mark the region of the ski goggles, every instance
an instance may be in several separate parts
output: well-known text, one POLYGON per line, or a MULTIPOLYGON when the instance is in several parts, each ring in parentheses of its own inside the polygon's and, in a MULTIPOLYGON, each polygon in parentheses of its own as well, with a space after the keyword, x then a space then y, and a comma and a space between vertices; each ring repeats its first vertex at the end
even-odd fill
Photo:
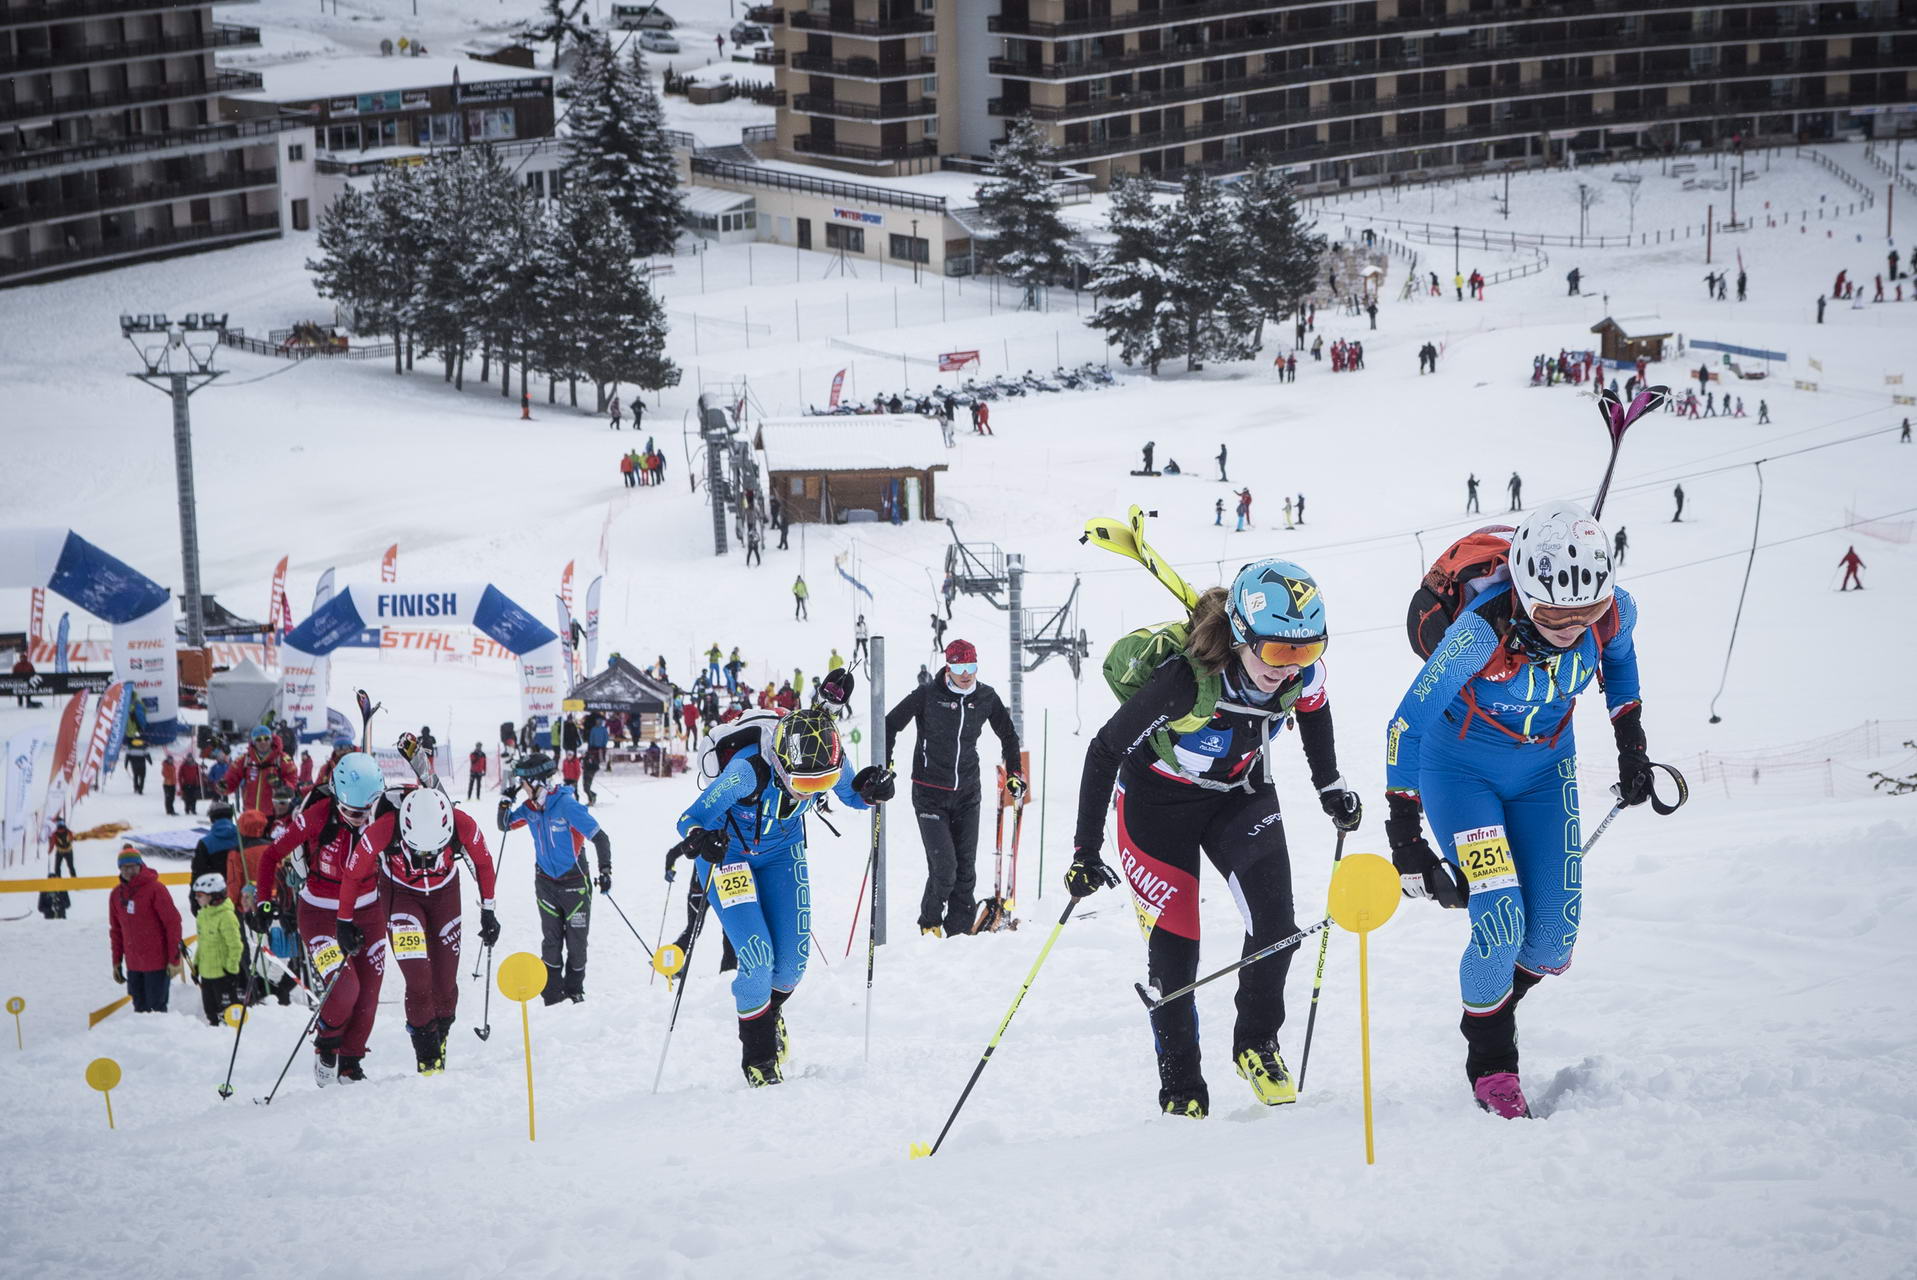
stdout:
POLYGON ((841 770, 836 766, 825 772, 809 774, 785 774, 785 780, 788 790, 795 795, 815 795, 830 791, 835 787, 841 775, 841 770))
POLYGON ((962 663, 948 663, 948 671, 954 675, 976 675, 980 665, 974 661, 962 663))
POLYGON ((341 803, 335 800, 335 810, 343 821, 356 827, 365 825, 371 818, 374 805, 360 806, 352 806, 341 803))
POLYGON ((1252 652, 1260 661, 1271 667, 1308 667, 1320 659, 1325 651, 1327 642, 1324 638, 1306 641, 1273 640, 1252 636, 1248 642, 1252 652))
POLYGON ((1533 623, 1541 629, 1556 630, 1590 627, 1599 622, 1611 609, 1613 601, 1608 599, 1584 606, 1567 606, 1533 605, 1530 610, 1530 616, 1533 623))

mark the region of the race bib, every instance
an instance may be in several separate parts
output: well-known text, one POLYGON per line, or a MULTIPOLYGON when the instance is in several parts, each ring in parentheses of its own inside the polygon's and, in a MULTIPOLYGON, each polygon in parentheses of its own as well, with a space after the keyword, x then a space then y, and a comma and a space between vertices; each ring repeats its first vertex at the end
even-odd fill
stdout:
POLYGON ((312 963, 322 977, 328 976, 343 963, 345 957, 341 949, 336 943, 329 942, 313 954, 312 963))
POLYGON ((714 874, 713 881, 721 908, 756 903, 756 883, 750 865, 742 861, 722 864, 714 874))
POLYGON ((427 942, 425 932, 420 928, 405 928, 392 931, 391 936, 392 951, 397 959, 402 960, 421 958, 427 958, 427 942))
POLYGON ((1458 832, 1453 839, 1459 865, 1463 871, 1473 893, 1518 887, 1518 879, 1503 825, 1495 825, 1458 832))

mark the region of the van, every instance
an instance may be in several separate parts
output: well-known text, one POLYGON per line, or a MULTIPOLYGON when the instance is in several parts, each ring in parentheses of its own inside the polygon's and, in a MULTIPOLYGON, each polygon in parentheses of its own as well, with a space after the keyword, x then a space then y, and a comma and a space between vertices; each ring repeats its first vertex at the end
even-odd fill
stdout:
POLYGON ((634 29, 670 30, 676 27, 676 20, 652 3, 615 3, 611 6, 610 21, 615 28, 634 29))

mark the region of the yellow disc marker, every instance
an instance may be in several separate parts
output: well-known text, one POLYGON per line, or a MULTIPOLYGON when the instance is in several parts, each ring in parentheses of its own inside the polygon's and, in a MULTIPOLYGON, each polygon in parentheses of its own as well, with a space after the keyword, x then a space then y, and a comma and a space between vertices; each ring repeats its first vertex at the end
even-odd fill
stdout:
POLYGON ((524 1040, 528 1102, 528 1119, 529 1141, 536 1141, 533 1077, 528 1009, 528 1001, 544 992, 548 977, 546 967, 539 957, 527 952, 519 952, 508 956, 499 965, 496 982, 503 995, 520 1003, 522 1016, 522 1035, 524 1040))
POLYGON ((85 1079, 89 1086, 101 1092, 105 1101, 110 1130, 116 1127, 111 1106, 110 1091, 120 1083, 122 1074, 119 1064, 113 1059, 102 1057, 90 1062, 85 1070, 85 1079))
POLYGON ((685 951, 674 943, 667 943, 660 946, 654 955, 652 965, 656 972, 669 978, 676 976, 684 967, 686 960, 685 951))
POLYGON ((247 1010, 244 1005, 235 1003, 227 1006, 221 1016, 226 1025, 237 1030, 247 1018, 247 1010))
POLYGON ((1365 1136, 1367 1165, 1375 1162, 1368 1008, 1368 933, 1387 922, 1395 912, 1401 896, 1401 881, 1391 861, 1374 854, 1356 854, 1345 857, 1335 868, 1329 892, 1328 913, 1339 926, 1359 935, 1361 1051, 1365 1136))
POLYGON ((16 1023, 16 1034, 17 1050, 23 1050, 23 1041, 20 1020, 20 1016, 27 1004, 22 997, 15 996, 8 999, 5 1005, 6 1011, 14 1016, 16 1023))

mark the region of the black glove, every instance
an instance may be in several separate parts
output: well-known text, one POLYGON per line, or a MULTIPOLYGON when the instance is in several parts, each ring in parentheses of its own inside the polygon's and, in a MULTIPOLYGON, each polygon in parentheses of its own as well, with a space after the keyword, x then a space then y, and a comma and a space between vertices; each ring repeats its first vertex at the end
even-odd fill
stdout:
POLYGON ((336 940, 343 954, 350 956, 358 954, 365 945, 364 934, 357 924, 351 921, 342 920, 336 922, 336 940))
POLYGON ((612 882, 611 872, 609 866, 601 866, 597 880, 597 887, 601 893, 609 893, 612 882))
POLYGON ((1022 801, 1029 790, 1029 786, 1025 779, 1018 773, 1008 771, 1005 786, 1006 793, 1016 802, 1022 801))
POLYGON ((863 768, 853 779, 853 789, 869 806, 891 800, 896 793, 895 773, 888 769, 874 765, 863 768))
POLYGON ((1074 898, 1086 897, 1101 888, 1114 887, 1120 882, 1116 872, 1103 862, 1097 849, 1076 851, 1073 861, 1065 874, 1064 881, 1068 894, 1074 898))
POLYGON ((833 706, 842 707, 848 705, 856 683, 853 674, 842 668, 834 668, 819 685, 819 696, 821 700, 833 706))
POLYGON ((115 985, 125 986, 126 981, 123 966, 121 962, 115 962, 113 966, 113 978, 115 985))
POLYGON ((1627 806, 1642 804, 1652 797, 1654 776, 1646 750, 1647 745, 1641 722, 1641 705, 1635 705, 1613 719, 1614 735, 1619 754, 1619 792, 1621 802, 1627 806))
POLYGON ((269 899, 258 903, 250 915, 250 922, 255 931, 264 934, 270 932, 271 926, 277 914, 277 909, 273 901, 269 899))
POLYGON ((727 851, 729 840, 723 831, 707 829, 694 829, 682 842, 680 848, 686 852, 681 856, 696 857, 715 863, 721 860, 727 851))
POLYGON ((1342 832, 1351 832, 1358 828, 1362 820, 1362 804, 1358 794, 1344 786, 1343 778, 1339 778, 1319 791, 1320 806, 1332 820, 1336 829, 1342 832))
POLYGON ((1457 867, 1439 856, 1424 837, 1421 805, 1415 796, 1400 792, 1386 792, 1390 814, 1385 825, 1394 867, 1400 872, 1403 895, 1408 898, 1431 898, 1447 909, 1464 907, 1468 900, 1468 884, 1457 867))
POLYGON ((500 927, 493 909, 482 907, 480 913, 480 940, 483 945, 490 948, 495 945, 500 935, 500 927))
POLYGON ((497 807, 496 820, 498 829, 503 833, 509 829, 508 817, 512 806, 510 797, 512 793, 508 792, 507 797, 500 800, 497 807))

